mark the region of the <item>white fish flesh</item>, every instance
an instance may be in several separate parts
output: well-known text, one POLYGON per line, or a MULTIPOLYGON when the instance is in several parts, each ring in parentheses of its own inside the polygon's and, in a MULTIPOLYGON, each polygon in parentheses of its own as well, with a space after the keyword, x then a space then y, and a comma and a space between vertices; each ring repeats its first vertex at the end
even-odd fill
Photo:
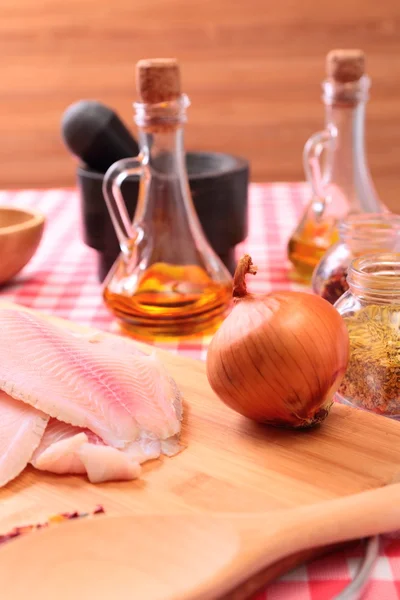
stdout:
POLYGON ((0 392, 0 486, 3 486, 16 477, 21 473, 29 462, 35 450, 39 445, 46 428, 49 417, 40 411, 11 397, 4 392, 0 392))
POLYGON ((91 443, 105 445, 103 441, 89 430, 76 427, 53 418, 51 418, 48 423, 45 431, 40 443, 31 458, 30 462, 37 469, 50 471, 59 474, 85 474, 86 470, 84 465, 78 454, 78 450, 83 443, 91 443))
POLYGON ((171 453, 178 449, 177 437, 180 432, 180 423, 182 411, 181 398, 177 387, 155 354, 148 356, 139 351, 123 351, 131 342, 110 340, 106 337, 92 341, 90 337, 77 336, 36 315, 22 311, 2 309, 0 313, 0 389, 17 399, 63 422, 92 431, 109 446, 126 450, 127 455, 140 451, 152 444, 159 443, 160 450, 172 448, 171 453))
POLYGON ((140 476, 141 468, 138 462, 133 461, 124 453, 116 449, 109 446, 98 446, 88 443, 84 443, 79 451, 81 459, 85 467, 89 479, 91 483, 96 483, 114 480, 131 480, 140 476))
POLYGON ((115 480, 131 480, 139 476, 141 471, 138 461, 133 460, 126 454, 112 447, 106 446, 100 438, 89 430, 72 426, 54 419, 50 419, 40 444, 34 453, 30 462, 36 469, 61 474, 87 474, 89 480, 93 483, 115 480))

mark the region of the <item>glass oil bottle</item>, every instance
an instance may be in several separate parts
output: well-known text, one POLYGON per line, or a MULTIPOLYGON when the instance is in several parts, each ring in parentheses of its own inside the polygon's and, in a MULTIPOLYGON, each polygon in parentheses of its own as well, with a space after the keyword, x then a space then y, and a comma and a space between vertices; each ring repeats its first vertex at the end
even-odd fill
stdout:
POLYGON ((189 105, 188 97, 180 92, 180 70, 176 59, 141 60, 137 65, 137 85, 140 101, 134 104, 136 123, 139 129, 140 153, 138 157, 119 161, 110 167, 104 178, 103 192, 120 243, 121 253, 104 284, 104 301, 125 331, 136 337, 145 338, 174 338, 214 332, 224 317, 231 301, 232 277, 205 238, 191 198, 186 171, 183 138, 183 126, 186 120, 186 110, 189 105), (130 222, 120 188, 126 177, 140 174, 139 198, 133 223, 130 222))
POLYGON ((294 267, 294 276, 305 281, 310 280, 314 268, 328 248, 338 240, 337 222, 349 214, 362 213, 378 213, 386 210, 380 201, 373 184, 365 154, 364 130, 365 126, 365 108, 371 81, 365 73, 365 58, 362 50, 333 50, 326 57, 327 78, 322 84, 325 109, 325 129, 312 135, 306 143, 303 154, 304 170, 312 191, 312 198, 289 241, 288 256, 294 267), (323 157, 323 166, 319 161, 323 157))

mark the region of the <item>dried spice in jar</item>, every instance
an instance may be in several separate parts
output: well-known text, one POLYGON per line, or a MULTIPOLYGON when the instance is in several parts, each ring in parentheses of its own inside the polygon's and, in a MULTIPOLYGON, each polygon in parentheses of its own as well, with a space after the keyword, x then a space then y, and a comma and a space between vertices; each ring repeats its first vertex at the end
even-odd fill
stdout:
POLYGON ((347 268, 343 267, 338 267, 328 278, 323 284, 319 294, 320 296, 332 304, 334 304, 349 288, 347 281, 347 268))
POLYGON ((351 398, 352 404, 362 407, 374 412, 391 416, 400 416, 400 305, 394 305, 383 306, 372 304, 363 308, 352 316, 345 317, 350 339, 350 358, 346 374, 339 389, 339 394, 345 398, 351 398))
POLYGON ((318 264, 313 274, 312 287, 314 292, 333 304, 348 290, 348 284, 346 280, 349 265, 354 258, 379 252, 396 252, 400 250, 400 217, 389 213, 381 214, 357 214, 351 215, 338 224, 339 242, 330 248, 318 264))
POLYGON ((348 271, 347 282, 349 286, 349 292, 340 298, 335 307, 342 316, 347 326, 350 342, 350 356, 346 373, 337 393, 337 399, 382 415, 400 419, 400 254, 389 253, 387 254, 369 255, 353 260, 348 271))

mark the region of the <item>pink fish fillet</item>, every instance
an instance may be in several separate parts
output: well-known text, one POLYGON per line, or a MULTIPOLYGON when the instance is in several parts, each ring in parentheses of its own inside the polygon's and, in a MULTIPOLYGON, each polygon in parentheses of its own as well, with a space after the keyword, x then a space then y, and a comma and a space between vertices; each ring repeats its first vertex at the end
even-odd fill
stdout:
POLYGON ((4 392, 0 392, 0 486, 4 485, 19 475, 29 462, 35 450, 39 445, 45 430, 49 417, 40 411, 30 406, 12 398, 4 392))
POLYGON ((146 445, 151 441, 160 441, 160 449, 173 447, 179 434, 182 408, 179 390, 155 354, 148 356, 136 351, 129 352, 123 350, 129 342, 110 341, 106 336, 95 343, 85 336, 77 336, 37 315, 17 310, 1 309, 0 314, 0 389, 12 396, 63 422, 90 430, 112 447, 136 451, 138 445, 146 445))
POLYGON ((30 462, 37 469, 60 474, 87 474, 89 480, 93 483, 115 480, 131 480, 139 476, 141 470, 138 462, 130 459, 128 455, 112 447, 105 446, 103 441, 89 430, 72 426, 54 419, 50 419, 44 435, 39 446, 35 451, 30 462))

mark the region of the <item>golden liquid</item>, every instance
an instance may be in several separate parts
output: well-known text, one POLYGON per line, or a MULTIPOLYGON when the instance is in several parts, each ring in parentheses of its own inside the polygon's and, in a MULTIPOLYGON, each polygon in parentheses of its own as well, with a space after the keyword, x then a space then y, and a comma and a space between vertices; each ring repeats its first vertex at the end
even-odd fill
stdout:
POLYGON ((203 269, 195 265, 180 266, 163 263, 154 263, 142 276, 134 294, 116 293, 113 282, 104 290, 104 299, 108 307, 120 321, 123 328, 136 337, 151 338, 169 338, 184 337, 197 334, 211 334, 218 328, 224 317, 231 300, 232 288, 230 284, 219 284, 214 282, 203 269))
POLYGON ((338 235, 336 229, 332 230, 331 226, 320 226, 316 228, 309 224, 301 233, 295 232, 289 241, 288 248, 288 257, 294 267, 297 277, 306 282, 310 281, 315 267, 328 249, 338 240, 338 235))

